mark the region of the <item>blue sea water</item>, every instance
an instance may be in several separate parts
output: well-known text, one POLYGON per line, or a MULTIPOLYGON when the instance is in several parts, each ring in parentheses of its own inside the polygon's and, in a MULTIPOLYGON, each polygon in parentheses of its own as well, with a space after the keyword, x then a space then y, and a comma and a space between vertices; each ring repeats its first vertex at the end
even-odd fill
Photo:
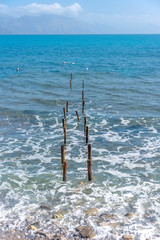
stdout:
POLYGON ((75 228, 81 225, 88 225, 92 226, 96 235, 95 239, 119 239, 124 235, 134 235, 136 240, 145 240, 149 237, 156 240, 160 239, 160 117, 160 35, 49 35, 45 36, 0 36, 0 93, 1 97, 0 106, 0 212, 2 229, 27 229, 26 219, 31 216, 34 223, 39 220, 47 233, 52 233, 51 220, 67 229, 66 237, 70 240, 75 233, 75 228), (64 143, 62 126, 63 110, 67 100, 69 104, 69 112, 66 119, 67 131, 66 159, 68 163, 67 178, 66 184, 62 180, 61 151, 60 147, 64 143), (87 176, 87 147, 84 134, 84 116, 86 116, 89 129, 89 141, 92 145, 92 152, 93 182, 88 183, 87 176), (85 110, 82 114, 82 85, 84 79, 85 103, 85 110), (58 211, 63 211, 64 215, 62 219, 54 219, 50 216, 58 211), (107 219, 105 225, 102 213, 115 214, 115 219, 107 219), (96 216, 87 215, 86 211, 91 208, 97 208, 98 212, 96 216), (51 206, 51 211, 46 213, 39 208, 43 204, 51 206), (77 122, 75 110, 79 112, 80 122, 77 122), (125 215, 131 212, 135 214, 133 218, 129 218, 125 215), (71 89, 70 85, 71 71, 73 76, 71 89), (114 223, 119 223, 120 227, 114 228, 114 223))

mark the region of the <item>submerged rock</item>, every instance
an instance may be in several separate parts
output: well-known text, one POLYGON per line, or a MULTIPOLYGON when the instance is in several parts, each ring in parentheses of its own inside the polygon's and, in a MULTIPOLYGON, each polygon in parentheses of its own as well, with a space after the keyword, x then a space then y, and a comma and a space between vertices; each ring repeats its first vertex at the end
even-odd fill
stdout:
POLYGON ((27 228, 35 231, 39 230, 38 229, 35 225, 31 225, 27 228))
POLYGON ((36 231, 36 235, 37 234, 41 236, 43 236, 49 238, 49 235, 42 231, 36 231))
POLYGON ((87 215, 95 216, 98 212, 99 211, 95 208, 90 208, 92 209, 88 209, 86 212, 87 215))
POLYGON ((108 213, 103 213, 105 214, 101 214, 100 217, 101 218, 104 220, 109 220, 107 221, 118 218, 116 216, 116 215, 108 213))
POLYGON ((91 238, 95 237, 95 233, 93 231, 91 227, 87 226, 79 226, 77 229, 79 232, 82 238, 91 238))
POLYGON ((41 205, 40 208, 42 210, 51 210, 51 208, 47 205, 41 205))
POLYGON ((123 235, 122 238, 122 240, 134 240, 134 237, 130 235, 123 235))
POLYGON ((64 216, 64 212, 61 211, 57 211, 53 216, 54 219, 62 219, 64 216))
POLYGON ((126 217, 130 219, 137 217, 136 216, 136 214, 132 212, 125 214, 125 218, 126 217))

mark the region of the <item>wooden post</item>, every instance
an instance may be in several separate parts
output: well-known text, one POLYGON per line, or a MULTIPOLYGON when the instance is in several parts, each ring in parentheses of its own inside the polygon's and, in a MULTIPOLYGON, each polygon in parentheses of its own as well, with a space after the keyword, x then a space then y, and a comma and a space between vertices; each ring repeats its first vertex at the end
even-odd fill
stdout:
POLYGON ((76 113, 78 121, 80 121, 79 115, 77 110, 76 113))
POLYGON ((82 101, 84 101, 84 90, 82 90, 82 101))
POLYGON ((66 111, 68 114, 68 100, 66 103, 66 111))
POLYGON ((72 80, 70 80, 70 88, 72 91, 72 80))
POLYGON ((87 163, 88 171, 88 181, 92 181, 92 155, 91 148, 91 144, 88 144, 88 159, 87 163))
POLYGON ((67 164, 66 160, 63 164, 63 181, 66 181, 67 169, 67 164))
POLYGON ((65 108, 63 108, 64 116, 65 121, 66 119, 66 113, 65 108))
POLYGON ((65 119, 62 119, 63 128, 64 130, 65 124, 65 119))
POLYGON ((88 143, 88 140, 89 130, 88 126, 86 126, 86 143, 88 143))
POLYGON ((92 160, 92 153, 91 148, 91 144, 88 144, 88 160, 92 160))
POLYGON ((61 163, 63 164, 65 161, 65 148, 63 144, 61 147, 61 163))
POLYGON ((83 100, 82 105, 82 113, 84 113, 84 108, 85 102, 83 100))
POLYGON ((64 128, 64 143, 66 146, 67 140, 67 136, 66 125, 64 128))
POLYGON ((86 125, 87 119, 88 118, 84 117, 84 132, 86 132, 86 125))
POLYGON ((88 160, 87 162, 88 172, 88 181, 92 181, 93 177, 92 179, 92 160, 88 160))

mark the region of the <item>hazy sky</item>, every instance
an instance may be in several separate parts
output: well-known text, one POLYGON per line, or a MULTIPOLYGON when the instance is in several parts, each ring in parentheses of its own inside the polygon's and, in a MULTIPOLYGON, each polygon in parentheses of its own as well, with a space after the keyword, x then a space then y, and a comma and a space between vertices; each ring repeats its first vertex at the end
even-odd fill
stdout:
POLYGON ((31 15, 38 16, 44 14, 54 14, 68 16, 79 19, 88 23, 100 23, 106 24, 109 30, 115 28, 118 33, 160 33, 160 0, 74 0, 59 0, 55 1, 51 0, 0 0, 0 15, 5 14, 15 17, 20 17, 26 15, 31 15))

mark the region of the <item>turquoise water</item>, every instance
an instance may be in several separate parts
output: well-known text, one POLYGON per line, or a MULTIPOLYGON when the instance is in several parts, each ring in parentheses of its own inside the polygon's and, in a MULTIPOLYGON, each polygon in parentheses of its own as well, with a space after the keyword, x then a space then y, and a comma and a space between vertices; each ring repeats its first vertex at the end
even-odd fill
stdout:
POLYGON ((119 239, 123 234, 136 235, 136 240, 150 238, 155 240, 160 239, 160 229, 159 225, 160 217, 160 165, 159 161, 160 151, 160 35, 64 35, 59 36, 0 36, 0 133, 0 211, 3 227, 12 228, 25 228, 26 218, 32 214, 35 221, 39 219, 47 227, 47 219, 39 208, 42 203, 50 206, 52 214, 59 210, 66 212, 64 216, 58 223, 65 225, 69 232, 74 233, 75 227, 85 224, 92 225, 96 234, 96 239, 119 239), (63 109, 66 105, 66 101, 69 101, 69 111, 66 122, 67 126, 67 135, 66 158, 68 163, 67 182, 62 182, 62 175, 60 147, 63 143, 63 131, 62 127, 63 109), (93 183, 87 183, 87 147, 83 130, 84 116, 86 116, 89 129, 89 141, 92 145, 93 171, 93 183), (113 226, 102 227, 99 223, 102 213, 114 213, 117 217, 117 221, 121 223, 121 228, 113 229, 113 226), (82 83, 84 79, 85 89, 85 113, 82 115, 82 83), (94 207, 98 209, 98 215, 91 217, 86 215, 86 210, 94 207), (135 218, 129 220, 124 216, 129 212, 135 212, 135 218), (80 121, 78 124, 75 111, 78 110, 80 117, 80 121), (73 73, 72 90, 70 86, 71 71, 73 73), (18 66, 19 72, 15 71, 18 66))

